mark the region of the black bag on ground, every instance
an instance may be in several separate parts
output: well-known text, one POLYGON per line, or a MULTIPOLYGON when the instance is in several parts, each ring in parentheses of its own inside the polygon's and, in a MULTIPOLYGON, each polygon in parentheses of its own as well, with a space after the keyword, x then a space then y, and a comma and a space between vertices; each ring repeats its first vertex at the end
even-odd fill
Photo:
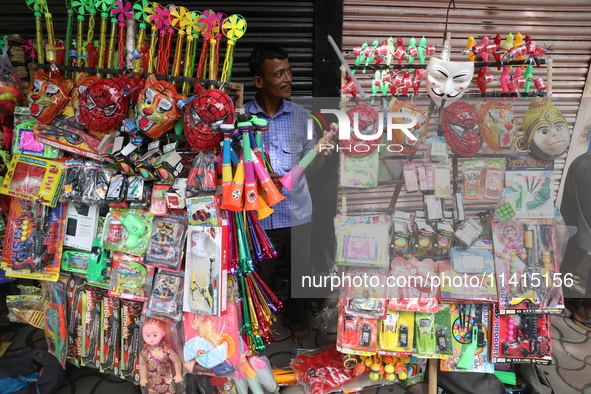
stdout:
POLYGON ((25 387, 17 391, 12 391, 12 393, 23 394, 51 394, 57 391, 61 384, 65 376, 65 371, 54 356, 48 353, 46 349, 35 349, 20 355, 0 358, 0 393, 11 393, 11 391, 2 391, 1 387, 6 387, 2 379, 23 377, 38 372, 38 379, 27 383, 25 387))

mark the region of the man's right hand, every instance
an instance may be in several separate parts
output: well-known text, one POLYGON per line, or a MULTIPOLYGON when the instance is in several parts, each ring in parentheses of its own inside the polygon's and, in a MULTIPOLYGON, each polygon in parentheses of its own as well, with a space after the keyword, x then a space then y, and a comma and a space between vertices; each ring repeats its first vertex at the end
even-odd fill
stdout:
POLYGON ((283 185, 279 180, 280 176, 278 174, 274 173, 270 173, 269 176, 270 174, 271 179, 278 190, 281 191, 283 187, 283 185))

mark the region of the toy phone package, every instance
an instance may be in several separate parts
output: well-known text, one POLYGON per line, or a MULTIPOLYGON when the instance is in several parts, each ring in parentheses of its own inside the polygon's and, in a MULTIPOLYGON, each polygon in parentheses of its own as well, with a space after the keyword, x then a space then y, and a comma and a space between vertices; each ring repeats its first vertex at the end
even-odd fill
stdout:
POLYGON ((491 348, 491 360, 496 363, 507 363, 505 362, 547 365, 551 365, 552 361, 552 326, 550 316, 546 314, 540 315, 523 314, 519 315, 499 315, 496 309, 493 318, 493 328, 492 337, 495 339, 491 348))
POLYGON ((176 272, 180 271, 188 223, 183 211, 177 211, 178 213, 169 212, 166 216, 155 218, 152 224, 152 233, 145 257, 145 263, 155 267, 176 272))
POLYGON ((389 262, 389 235, 391 224, 389 216, 343 216, 337 215, 334 220, 337 245, 336 261, 340 265, 372 266, 381 267, 386 267, 389 262))
POLYGON ((560 275, 555 232, 551 219, 527 220, 511 219, 499 222, 492 221, 495 265, 497 276, 497 284, 499 291, 499 308, 501 314, 528 313, 539 313, 562 314, 564 310, 564 303, 562 289, 563 280, 568 280, 560 275))
POLYGON ((22 155, 14 155, 12 159, 5 177, 3 185, 0 189, 0 193, 36 202, 53 207, 57 205, 65 174, 62 162, 54 161, 22 155))
POLYGON ((129 176, 128 179, 127 191, 126 200, 129 203, 134 202, 136 203, 145 199, 146 191, 148 185, 146 185, 145 181, 142 177, 138 176, 129 176))
POLYGON ((378 187, 379 153, 377 149, 363 157, 354 157, 343 154, 340 157, 340 187, 363 188, 378 187))
POLYGON ((439 288, 432 282, 434 277, 438 276, 436 263, 431 259, 427 259, 419 260, 415 258, 407 259, 400 257, 395 257, 392 261, 391 265, 390 280, 397 286, 389 286, 389 296, 388 309, 393 310, 406 311, 437 312, 438 308, 439 288))
POLYGON ((45 311, 45 325, 44 329, 48 347, 48 352, 56 357, 64 369, 67 357, 68 338, 66 308, 67 308, 66 293, 66 285, 68 277, 64 276, 60 276, 56 282, 42 281, 41 285, 43 289, 44 295, 48 300, 48 305, 45 311))
POLYGON ((186 200, 189 225, 218 226, 220 221, 219 206, 215 196, 201 196, 188 198, 186 200))
POLYGON ((6 229, 2 259, 7 269, 6 276, 42 280, 56 281, 59 275, 59 270, 62 254, 64 235, 65 204, 59 202, 54 208, 17 198, 11 198, 8 222, 13 224, 6 229))
MULTIPOLYGON (((36 156, 51 159, 55 159, 61 157, 61 151, 58 149, 50 146, 38 141, 34 139, 34 132, 35 120, 16 123, 16 118, 15 120, 12 153, 21 155, 36 156)), ((16 107, 19 108, 24 108, 28 113, 29 107, 16 107)))
POLYGON ((482 188, 483 184, 483 178, 484 160, 472 160, 470 161, 464 161, 461 166, 462 167, 463 181, 463 196, 464 200, 480 200, 483 196, 483 192, 482 188))
POLYGON ((188 231, 186 253, 183 311, 218 316, 225 315, 227 290, 227 274, 228 266, 227 255, 223 253, 222 245, 224 236, 222 227, 190 226, 188 231))
POLYGON ((142 264, 144 258, 119 252, 113 254, 110 283, 108 292, 110 296, 115 297, 138 301, 147 301, 151 292, 153 279, 155 268, 142 264))
POLYGON ((415 321, 414 312, 402 311, 389 311, 385 319, 379 320, 378 325, 378 354, 387 355, 409 355, 413 352, 414 328, 415 321))
POLYGON ((121 299, 121 337, 120 360, 119 369, 120 367, 120 377, 138 384, 140 379, 139 362, 138 356, 141 337, 140 322, 142 314, 143 304, 142 302, 121 299))
POLYGON ((155 317, 169 320, 173 322, 180 322, 182 315, 182 302, 184 273, 175 273, 163 270, 159 270, 155 277, 152 291, 146 312, 147 317, 155 317))
POLYGON ((146 252, 150 239, 152 227, 151 224, 155 216, 146 210, 137 208, 119 210, 111 210, 105 220, 102 238, 104 248, 129 254, 141 256, 146 252))
POLYGON ((343 282, 344 286, 341 289, 341 297, 345 313, 357 316, 371 318, 384 318, 387 308, 387 292, 386 281, 388 277, 388 268, 363 268, 347 267, 343 277, 343 282))
POLYGON ((83 299, 83 309, 82 336, 81 365, 96 368, 100 368, 100 350, 101 320, 102 302, 104 289, 102 289, 86 284, 83 299))
POLYGON ((101 367, 104 372, 109 372, 115 375, 119 375, 119 370, 121 327, 121 299, 112 297, 105 293, 103 293, 101 322, 102 321, 100 341, 100 349, 101 347, 100 359, 101 367))
POLYGON ((296 375, 298 383, 304 388, 305 394, 321 394, 336 391, 340 387, 349 382, 356 380, 358 377, 355 372, 354 368, 347 369, 343 364, 342 356, 334 346, 309 351, 303 350, 295 357, 291 360, 290 365, 296 375), (316 373, 309 373, 313 371, 316 373))
POLYGON ((184 313, 183 322, 185 343, 183 352, 185 363, 196 364, 207 370, 212 370, 208 374, 215 374, 223 376, 233 373, 240 362, 240 338, 239 323, 237 319, 238 307, 237 302, 229 301, 227 308, 228 312, 226 316, 222 317, 211 316, 188 312, 184 313))
POLYGON ((337 348, 340 352, 349 354, 366 355, 376 354, 377 349, 377 341, 378 319, 364 318, 357 316, 347 314, 344 312, 342 304, 339 305, 337 344, 337 348))
POLYGON ((491 335, 491 307, 486 304, 452 304, 452 338, 451 343, 453 350, 453 357, 441 361, 440 367, 442 371, 471 372, 491 373, 494 372, 494 365, 489 359, 489 349, 494 347, 497 340, 495 335, 491 335))
POLYGON ((509 201, 514 211, 517 218, 554 218, 554 195, 552 190, 554 183, 554 162, 539 160, 528 157, 509 157, 506 162, 505 181, 507 187, 511 187, 515 192, 510 194, 513 198, 509 201))
POLYGON ((82 347, 82 339, 80 330, 82 323, 83 296, 85 289, 85 282, 82 276, 75 275, 71 275, 68 282, 67 289, 67 294, 68 306, 67 311, 69 312, 67 329, 68 333, 68 345, 67 352, 69 361, 78 367, 80 364, 80 351, 82 347))
POLYGON ((419 191, 419 180, 415 164, 413 161, 403 163, 403 173, 405 185, 405 189, 407 193, 414 193, 419 191))
POLYGON ((503 159, 497 159, 495 160, 486 160, 485 165, 483 179, 484 198, 487 200, 497 201, 501 198, 504 182, 504 174, 506 165, 506 161, 503 159))

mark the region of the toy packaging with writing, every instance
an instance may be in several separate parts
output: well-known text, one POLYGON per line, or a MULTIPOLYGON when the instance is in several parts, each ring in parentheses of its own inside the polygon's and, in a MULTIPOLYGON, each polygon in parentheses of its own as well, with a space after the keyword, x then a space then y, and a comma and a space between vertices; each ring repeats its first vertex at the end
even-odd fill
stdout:
POLYGON ((103 157, 98 153, 97 148, 102 140, 94 133, 88 133, 84 131, 81 125, 76 122, 74 117, 67 118, 67 115, 63 115, 55 118, 52 122, 44 125, 37 123, 34 130, 36 140, 50 146, 98 161, 102 161, 103 157))
POLYGON ((564 310, 564 302, 562 290, 562 286, 567 277, 560 274, 555 230, 551 219, 510 219, 498 222, 492 221, 495 265, 497 276, 497 285, 499 292, 499 306, 501 314, 526 313, 539 313, 562 314, 564 310))
POLYGON ((83 251, 65 250, 62 255, 62 260, 61 267, 62 271, 82 274, 86 274, 88 268, 88 264, 91 253, 83 251))
POLYGON ((47 297, 48 302, 44 312, 44 330, 48 348, 47 346, 48 353, 53 355, 64 369, 67 358, 67 342, 68 338, 66 308, 67 310, 66 289, 68 277, 60 275, 57 281, 52 282, 48 281, 42 281, 41 286, 43 290, 44 297, 47 297))
POLYGON ((119 370, 121 327, 121 299, 112 297, 103 292, 102 314, 101 339, 100 345, 101 349, 100 359, 101 367, 104 372, 109 372, 117 376, 119 374, 119 370))
POLYGON ((363 188, 367 188, 376 187, 378 184, 379 157, 378 148, 371 153, 363 157, 353 157, 342 154, 340 158, 340 172, 341 170, 340 183, 340 187, 363 188))
POLYGON ((405 382, 406 387, 422 382, 425 378, 425 374, 427 369, 427 359, 422 358, 418 358, 414 356, 410 356, 410 361, 406 364, 406 368, 407 378, 405 382))
POLYGON ((46 145, 39 141, 35 140, 34 134, 35 121, 28 121, 17 124, 15 122, 12 152, 14 154, 43 157, 43 158, 54 159, 60 157, 60 150, 56 148, 46 145))
POLYGON ((516 192, 509 194, 513 197, 508 201, 511 205, 516 215, 516 218, 553 218, 554 214, 554 200, 553 196, 554 172, 554 162, 535 159, 528 156, 522 157, 507 157, 505 181, 506 185, 516 192))
POLYGON ((142 264, 144 258, 119 252, 114 252, 112 260, 111 277, 108 292, 109 296, 138 301, 147 301, 151 292, 153 279, 155 268, 142 264))
POLYGON ((182 316, 182 298, 184 283, 184 272, 176 273, 163 270, 159 270, 155 277, 146 313, 147 317, 155 317, 168 320, 172 322, 179 322, 182 316))
POLYGON ((10 163, 1 188, 0 193, 36 202, 53 207, 57 204, 64 178, 63 163, 56 161, 22 155, 14 155, 10 163))
POLYGON ((112 262, 109 251, 102 247, 102 240, 99 236, 93 243, 90 254, 88 264, 88 268, 86 276, 88 283, 94 286, 104 288, 108 288, 110 282, 112 262))
POLYGON ((389 282, 389 297, 388 308, 391 310, 428 312, 435 313, 438 309, 439 287, 434 285, 432 281, 437 274, 437 268, 435 262, 431 259, 427 259, 419 260, 415 258, 406 259, 401 257, 395 257, 392 261, 389 282))
POLYGON ((378 319, 364 318, 352 315, 346 314, 343 309, 342 303, 339 304, 338 325, 337 348, 340 352, 349 354, 366 355, 376 354, 377 349, 377 341, 378 319))
POLYGON ((227 306, 228 312, 227 316, 219 317, 188 312, 184 312, 183 323, 185 344, 183 352, 185 363, 196 364, 207 370, 206 374, 213 374, 224 376, 234 372, 240 361, 240 343, 241 339, 237 317, 238 305, 232 300, 227 306))
POLYGON ((375 318, 381 318, 385 316, 387 308, 387 291, 386 282, 388 275, 388 268, 366 268, 346 267, 346 271, 343 277, 343 281, 342 294, 343 306, 345 313, 362 317, 375 318))
POLYGON ((138 384, 140 379, 139 370, 139 362, 138 355, 141 338, 140 322, 142 314, 143 304, 142 302, 121 299, 121 337, 120 360, 119 369, 120 367, 120 377, 138 384))
POLYGON ((186 250, 183 311, 218 316, 225 315, 227 286, 227 270, 228 265, 226 252, 223 246, 223 234, 225 227, 189 226, 186 250))
POLYGON ((150 239, 154 217, 150 212, 144 209, 136 208, 131 209, 111 210, 105 220, 102 238, 104 248, 129 254, 141 256, 146 252, 150 239))
POLYGON ((411 354, 413 350, 414 331, 414 322, 415 324, 414 312, 402 311, 389 311, 385 319, 379 320, 378 325, 378 348, 377 353, 384 355, 395 355, 402 356, 411 354))
POLYGON ((492 338, 494 338, 491 348, 491 360, 496 363, 523 363, 530 364, 551 365, 552 361, 552 332, 551 316, 546 314, 538 315, 525 314, 515 315, 500 315, 495 308, 492 325, 492 338))
POLYGON ((68 323, 67 327, 68 333, 68 347, 67 351, 68 355, 68 360, 76 366, 80 365, 81 336, 82 318, 82 309, 83 305, 82 301, 84 292, 85 284, 83 277, 76 275, 70 275, 67 287, 68 313, 68 323))
POLYGON ((452 322, 452 339, 451 344, 453 348, 453 357, 441 361, 440 367, 442 371, 471 372, 492 373, 494 370, 494 365, 489 359, 489 351, 492 340, 490 335, 491 315, 491 307, 487 304, 452 304, 452 310, 451 314, 452 322))
POLYGON ((96 238, 98 223, 98 206, 94 205, 76 205, 68 202, 66 212, 66 232, 64 240, 64 246, 87 251, 91 250, 93 242, 96 238))
POLYGON ((449 304, 439 304, 437 312, 432 314, 419 312, 415 314, 415 331, 416 356, 427 358, 436 358, 443 359, 452 357, 452 336, 451 313, 449 304))
POLYGON ((343 216, 337 215, 334 220, 337 246, 336 260, 339 265, 371 266, 382 267, 387 267, 389 262, 389 233, 391 225, 389 216, 343 216))
POLYGON ((100 345, 101 317, 103 293, 104 289, 97 288, 89 285, 85 285, 85 289, 83 297, 83 321, 82 326, 83 340, 81 354, 81 365, 96 368, 100 368, 100 345))
POLYGON ((183 246, 185 243, 186 232, 188 226, 186 217, 183 211, 178 211, 178 214, 170 212, 164 216, 159 216, 155 218, 152 224, 152 233, 145 257, 145 263, 154 267, 177 272, 180 270, 183 253, 183 246))
POLYGON ((190 225, 218 226, 219 222, 219 205, 216 196, 200 196, 198 197, 191 197, 186 199, 188 219, 190 225))
POLYGON ((11 198, 8 221, 11 225, 6 228, 2 256, 3 267, 7 269, 6 276, 40 280, 56 281, 59 275, 59 270, 62 257, 62 250, 64 235, 65 204, 59 203, 53 208, 26 200, 15 198, 11 198))

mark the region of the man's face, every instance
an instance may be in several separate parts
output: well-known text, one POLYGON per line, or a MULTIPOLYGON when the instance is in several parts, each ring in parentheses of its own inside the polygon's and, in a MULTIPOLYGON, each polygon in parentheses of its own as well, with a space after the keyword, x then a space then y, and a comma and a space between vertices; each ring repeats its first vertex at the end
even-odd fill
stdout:
POLYGON ((261 75, 253 77, 253 84, 259 89, 259 93, 271 97, 287 99, 291 96, 292 80, 292 70, 288 58, 282 60, 278 59, 268 59, 264 61, 261 75))

